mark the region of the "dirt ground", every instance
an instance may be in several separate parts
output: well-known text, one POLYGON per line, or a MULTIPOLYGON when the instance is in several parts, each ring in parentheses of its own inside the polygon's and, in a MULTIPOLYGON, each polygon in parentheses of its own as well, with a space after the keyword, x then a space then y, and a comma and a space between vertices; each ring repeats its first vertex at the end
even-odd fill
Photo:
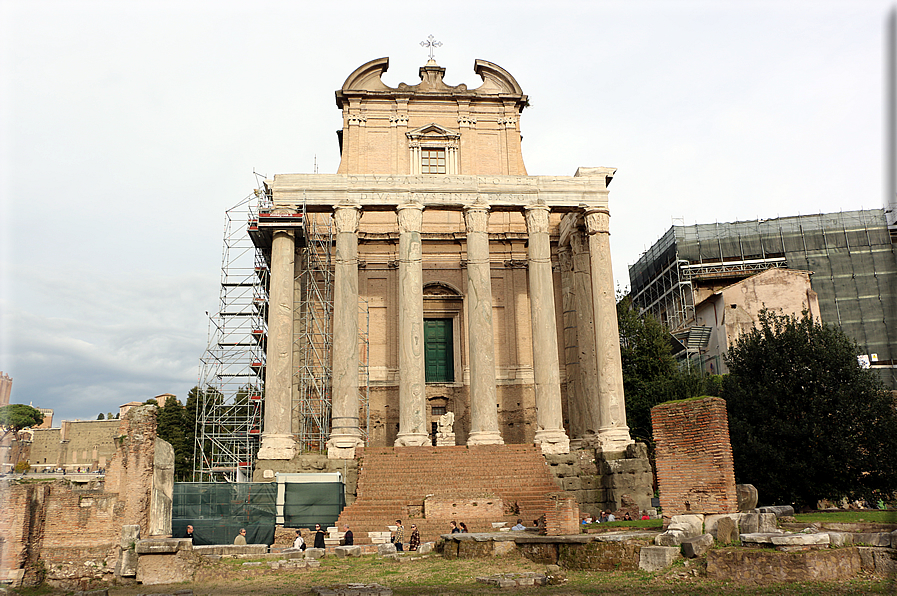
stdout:
MULTIPOLYGON (((315 586, 330 587, 352 583, 377 583, 392 589, 396 596, 438 596, 506 594, 534 594, 550 596, 623 595, 629 596, 660 595, 762 594, 767 595, 836 595, 897 594, 897 585, 893 579, 862 577, 846 582, 783 584, 756 586, 708 580, 702 576, 700 562, 679 563, 666 571, 653 574, 642 572, 601 572, 567 571, 565 583, 550 586, 504 589, 475 582, 477 577, 502 573, 545 572, 545 567, 517 556, 501 557, 492 559, 448 560, 433 556, 414 560, 407 558, 399 562, 371 557, 352 559, 325 558, 319 568, 303 570, 272 570, 266 567, 243 566, 242 562, 232 561, 209 564, 198 573, 197 582, 183 584, 151 586, 138 585, 109 587, 109 596, 135 596, 143 594, 172 594, 177 591, 190 590, 197 596, 276 595, 313 595, 315 586)), ((18 592, 26 596, 73 593, 43 588, 18 592)))

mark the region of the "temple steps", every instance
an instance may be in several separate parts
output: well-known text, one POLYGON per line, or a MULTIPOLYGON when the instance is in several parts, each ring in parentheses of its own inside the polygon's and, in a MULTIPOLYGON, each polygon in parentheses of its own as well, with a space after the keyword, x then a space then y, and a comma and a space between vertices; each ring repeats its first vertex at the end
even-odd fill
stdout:
POLYGON ((359 472, 356 501, 344 509, 339 519, 340 530, 346 524, 351 526, 357 543, 371 543, 367 532, 383 532, 398 519, 402 519, 405 527, 405 541, 409 541, 412 523, 417 525, 423 542, 435 540, 439 534, 450 532, 450 520, 464 521, 471 532, 492 531, 491 522, 504 521, 513 526, 519 516, 529 524, 545 512, 549 504, 548 494, 560 491, 539 448, 533 445, 489 445, 485 446, 421 447, 378 447, 358 448, 359 472), (452 515, 451 510, 438 512, 427 518, 423 518, 423 504, 428 495, 455 501, 472 501, 494 497, 500 498, 504 506, 504 515, 452 515))

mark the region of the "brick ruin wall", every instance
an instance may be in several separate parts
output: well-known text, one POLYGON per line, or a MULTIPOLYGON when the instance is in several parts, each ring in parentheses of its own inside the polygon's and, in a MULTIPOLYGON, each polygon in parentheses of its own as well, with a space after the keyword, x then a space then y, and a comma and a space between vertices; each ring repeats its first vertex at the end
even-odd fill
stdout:
POLYGON ((662 404, 654 407, 651 411, 656 449, 656 467, 661 506, 665 517, 689 513, 704 514, 718 514, 737 512, 737 502, 732 451, 730 441, 725 400, 718 398, 706 397, 662 404))
POLYGON ((139 525, 143 535, 148 531, 156 433, 155 407, 134 408, 119 424, 116 451, 109 465, 104 482, 75 483, 65 480, 43 481, 36 479, 20 482, 5 480, 0 489, 0 579, 20 579, 26 585, 35 585, 46 579, 51 585, 81 589, 112 578, 121 539, 122 526, 128 524, 139 525))

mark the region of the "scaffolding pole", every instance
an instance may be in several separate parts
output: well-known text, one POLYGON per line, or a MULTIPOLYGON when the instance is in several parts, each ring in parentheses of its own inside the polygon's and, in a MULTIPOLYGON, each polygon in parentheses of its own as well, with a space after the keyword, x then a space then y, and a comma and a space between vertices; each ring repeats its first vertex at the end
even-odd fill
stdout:
POLYGON ((194 454, 194 481, 244 482, 249 480, 262 429, 262 398, 267 330, 266 323, 268 272, 268 263, 257 251, 247 232, 247 225, 252 208, 262 198, 257 191, 226 211, 222 257, 219 311, 212 315, 208 345, 201 362, 194 454))

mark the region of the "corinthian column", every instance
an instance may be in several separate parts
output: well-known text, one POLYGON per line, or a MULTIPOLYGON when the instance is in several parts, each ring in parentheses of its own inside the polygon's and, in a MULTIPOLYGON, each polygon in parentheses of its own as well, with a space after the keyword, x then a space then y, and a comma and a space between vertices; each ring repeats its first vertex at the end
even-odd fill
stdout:
POLYGON ((295 246, 293 232, 285 230, 277 230, 273 233, 269 295, 268 335, 265 376, 265 397, 264 427, 260 449, 257 455, 258 459, 273 460, 290 460, 295 452, 295 442, 291 433, 291 409, 293 340, 294 264, 295 246))
POLYGON ((427 429, 423 324, 422 263, 422 248, 420 232, 423 206, 418 203, 398 205, 399 246, 399 430, 395 446, 418 446, 431 444, 427 429))
POLYGON ((528 233, 529 281, 530 306, 534 364, 535 394, 537 425, 534 441, 539 443, 543 454, 569 453, 569 440, 563 428, 563 420, 560 387, 556 316, 549 239, 549 208, 543 205, 527 206, 525 214, 528 233))
POLYGON ((465 209, 465 222, 467 230, 467 260, 468 296, 467 302, 470 379, 471 428, 467 445, 503 444, 498 425, 495 378, 493 322, 488 230, 488 206, 475 205, 465 209))
POLYGON ((574 292, 574 306, 576 321, 579 370, 578 383, 578 410, 581 418, 573 438, 581 439, 584 446, 597 447, 598 430, 601 424, 601 417, 599 404, 597 354, 595 343, 595 330, 593 318, 593 306, 589 256, 587 243, 582 232, 578 229, 574 229, 570 237, 572 257, 574 292))
POLYGON ((593 308, 595 323, 598 375, 598 392, 600 415, 600 426, 598 430, 598 440, 603 451, 621 451, 634 442, 630 437, 626 419, 620 348, 609 239, 609 213, 606 208, 585 210, 585 220, 589 238, 593 308))
POLYGON ((334 220, 336 231, 336 250, 335 254, 332 361, 333 376, 331 430, 328 446, 328 458, 333 459, 354 459, 355 448, 362 444, 359 422, 359 405, 358 386, 359 370, 357 236, 360 207, 353 205, 340 205, 335 207, 334 220))

